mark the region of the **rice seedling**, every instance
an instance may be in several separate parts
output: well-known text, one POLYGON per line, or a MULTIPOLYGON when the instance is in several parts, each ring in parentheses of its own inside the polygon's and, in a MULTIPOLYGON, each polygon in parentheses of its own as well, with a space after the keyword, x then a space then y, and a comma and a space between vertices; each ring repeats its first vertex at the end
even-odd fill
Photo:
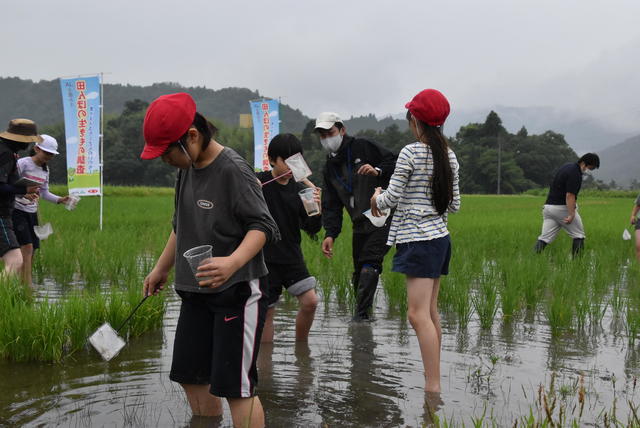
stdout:
POLYGON ((477 288, 476 292, 472 294, 471 298, 473 307, 479 318, 481 328, 488 329, 492 327, 494 319, 498 310, 498 284, 502 279, 498 270, 495 261, 490 261, 483 267, 483 271, 477 281, 477 288))

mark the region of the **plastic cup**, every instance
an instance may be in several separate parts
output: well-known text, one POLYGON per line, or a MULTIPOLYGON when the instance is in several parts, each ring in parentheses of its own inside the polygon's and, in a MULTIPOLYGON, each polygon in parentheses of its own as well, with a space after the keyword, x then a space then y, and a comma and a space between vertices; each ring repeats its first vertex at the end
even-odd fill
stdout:
POLYGON ((189 265, 196 280, 197 281, 201 281, 211 279, 208 277, 195 277, 198 272, 198 268, 204 260, 212 257, 212 245, 201 245, 203 246, 198 246, 185 251, 183 255, 189 264, 189 265))
POLYGON ((65 204, 66 209, 70 211, 74 209, 80 200, 80 197, 76 196, 70 196, 66 203, 65 204))
POLYGON ((320 214, 320 209, 319 204, 315 201, 314 196, 314 188, 307 188, 300 191, 299 195, 302 201, 304 207, 308 216, 314 216, 320 214))

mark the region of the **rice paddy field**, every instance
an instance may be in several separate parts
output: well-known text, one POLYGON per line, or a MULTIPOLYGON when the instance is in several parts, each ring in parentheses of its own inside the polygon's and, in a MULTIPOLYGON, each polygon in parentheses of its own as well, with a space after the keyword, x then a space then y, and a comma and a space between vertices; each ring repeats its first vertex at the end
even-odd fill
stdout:
MULTIPOLYGON (((464 196, 460 213, 450 216, 453 256, 449 275, 442 281, 439 304, 443 327, 442 376, 443 392, 439 397, 426 395, 418 342, 406 318, 406 293, 403 276, 390 272, 393 250, 388 254, 375 305, 374 323, 350 323, 352 303, 350 229, 348 220, 336 242, 334 260, 326 260, 320 253, 320 242, 304 237, 303 247, 310 271, 318 278, 321 301, 308 344, 294 343, 296 300, 286 297, 277 309, 275 344, 262 346, 259 357, 259 391, 269 426, 365 427, 426 426, 639 426, 637 379, 640 372, 640 268, 634 254, 634 241, 621 240, 634 199, 589 195, 578 200, 587 235, 584 254, 572 259, 570 238, 563 233, 539 256, 532 249, 540 230, 543 196, 464 196)), ((169 236, 173 202, 171 189, 107 188, 103 231, 98 230, 98 198, 83 198, 74 212, 43 202, 39 222, 51 222, 54 231, 36 255, 33 292, 5 278, 0 285, 0 426, 231 426, 228 408, 220 419, 193 418, 180 388, 168 379, 179 301, 170 287, 158 298, 148 299, 121 333, 128 344, 111 362, 104 362, 85 340, 103 321, 117 327, 141 299, 141 284, 169 236)))

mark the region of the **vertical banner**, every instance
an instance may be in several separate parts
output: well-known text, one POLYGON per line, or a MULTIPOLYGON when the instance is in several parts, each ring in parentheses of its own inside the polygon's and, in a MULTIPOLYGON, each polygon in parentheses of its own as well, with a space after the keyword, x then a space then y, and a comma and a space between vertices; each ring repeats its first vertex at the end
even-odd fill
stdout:
POLYGON ((96 196, 101 195, 100 146, 100 119, 101 115, 100 102, 100 81, 99 76, 86 77, 69 79, 60 79, 63 102, 65 126, 68 186, 70 195, 83 196, 96 196))
POLYGON ((272 138, 279 133, 279 102, 276 100, 263 100, 261 101, 250 101, 254 131, 254 168, 257 170, 271 170, 267 154, 268 145, 272 138))

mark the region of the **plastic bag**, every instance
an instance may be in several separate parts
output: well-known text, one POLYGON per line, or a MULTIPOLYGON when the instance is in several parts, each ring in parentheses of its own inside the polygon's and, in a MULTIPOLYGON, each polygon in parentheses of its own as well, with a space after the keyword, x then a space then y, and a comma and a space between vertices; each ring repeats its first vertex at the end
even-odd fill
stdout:
POLYGON ((34 233, 40 240, 44 240, 48 238, 53 232, 51 223, 47 223, 41 226, 34 226, 34 233))
POLYGON ((371 221, 371 222, 374 226, 379 227, 383 227, 390 213, 390 210, 383 210, 380 212, 384 215, 380 217, 376 217, 371 213, 371 209, 370 209, 362 213, 371 221))
POLYGON ((631 240, 631 235, 627 229, 624 229, 622 236, 622 239, 626 241, 629 240, 631 240))
POLYGON ((308 166, 301 153, 297 153, 284 160, 284 161, 290 169, 296 182, 299 182, 310 176, 312 172, 308 166))

